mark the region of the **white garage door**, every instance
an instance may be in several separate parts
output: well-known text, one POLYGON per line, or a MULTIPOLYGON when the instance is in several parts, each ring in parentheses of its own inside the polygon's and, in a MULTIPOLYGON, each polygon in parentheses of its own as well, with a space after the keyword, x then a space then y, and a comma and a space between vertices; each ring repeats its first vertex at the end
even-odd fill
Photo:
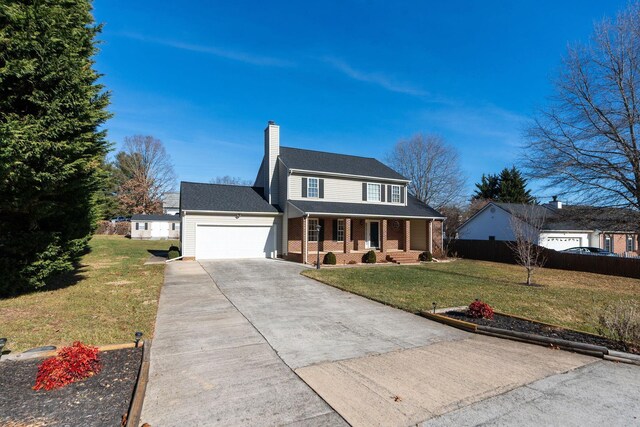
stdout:
POLYGON ((551 249, 558 250, 562 250, 581 246, 581 237, 547 237, 544 246, 551 249))
POLYGON ((275 226, 232 226, 210 225, 198 225, 196 228, 196 259, 224 259, 257 258, 274 257, 276 249, 275 230, 275 226))

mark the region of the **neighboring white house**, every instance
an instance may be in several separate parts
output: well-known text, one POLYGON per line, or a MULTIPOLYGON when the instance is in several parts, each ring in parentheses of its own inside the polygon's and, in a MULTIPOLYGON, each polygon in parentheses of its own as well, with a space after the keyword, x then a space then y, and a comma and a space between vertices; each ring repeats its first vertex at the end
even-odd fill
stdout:
POLYGON ((179 214, 180 209, 179 204, 180 200, 180 196, 179 192, 171 192, 163 194, 163 214, 175 215, 179 214))
POLYGON ((531 217, 543 219, 543 224, 536 243, 549 249, 562 250, 577 247, 596 247, 620 254, 635 254, 637 250, 637 239, 635 213, 626 209, 606 208, 583 206, 565 206, 558 200, 545 205, 528 205, 490 202, 462 225, 458 230, 458 238, 464 240, 497 240, 506 241, 515 240, 512 224, 515 218, 531 217))
POLYGON ((156 240, 167 239, 180 239, 180 219, 179 215, 168 215, 164 214, 152 215, 146 215, 138 214, 131 217, 131 239, 152 239, 156 240))

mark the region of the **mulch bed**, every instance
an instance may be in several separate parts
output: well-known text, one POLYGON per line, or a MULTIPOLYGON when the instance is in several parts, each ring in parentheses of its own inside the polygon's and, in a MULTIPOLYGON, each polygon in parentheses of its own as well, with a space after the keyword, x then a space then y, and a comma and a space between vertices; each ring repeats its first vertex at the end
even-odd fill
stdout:
POLYGON ((464 311, 448 311, 443 315, 456 319, 485 326, 538 335, 551 338, 563 339, 570 341, 602 346, 606 347, 612 350, 622 351, 636 354, 640 354, 639 349, 634 348, 630 348, 619 342, 611 340, 607 338, 545 325, 536 322, 519 319, 499 314, 495 314, 493 319, 475 318, 471 317, 464 311))
POLYGON ((127 414, 141 363, 142 352, 140 347, 101 352, 102 369, 99 374, 82 381, 70 384, 62 388, 48 391, 43 390, 37 391, 33 390, 38 366, 43 359, 20 361, 0 361, 0 425, 5 426, 121 426, 123 416, 127 414))

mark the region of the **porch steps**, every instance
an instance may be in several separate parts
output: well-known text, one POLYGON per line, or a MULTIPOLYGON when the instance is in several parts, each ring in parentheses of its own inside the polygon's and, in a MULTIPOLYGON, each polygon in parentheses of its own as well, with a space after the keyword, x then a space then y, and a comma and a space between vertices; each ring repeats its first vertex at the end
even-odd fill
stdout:
POLYGON ((387 258, 390 261, 397 264, 413 264, 419 262, 419 254, 413 253, 398 252, 398 253, 389 254, 387 258))

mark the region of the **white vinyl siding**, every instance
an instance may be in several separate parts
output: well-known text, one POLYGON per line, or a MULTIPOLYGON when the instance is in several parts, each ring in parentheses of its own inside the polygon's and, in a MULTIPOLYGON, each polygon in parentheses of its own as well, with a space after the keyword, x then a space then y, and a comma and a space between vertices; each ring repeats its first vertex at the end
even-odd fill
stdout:
MULTIPOLYGON (((331 202, 356 203, 389 203, 387 202, 380 202, 362 201, 362 195, 363 191, 362 188, 363 182, 368 182, 365 180, 361 180, 331 177, 321 177, 324 181, 324 197, 320 200, 331 202)), ((293 174, 288 177, 288 192, 290 200, 307 200, 302 197, 302 175, 293 174)), ((381 180, 381 184, 389 184, 381 180)))
MULTIPOLYGON (((280 230, 281 218, 278 216, 259 215, 241 214, 237 219, 234 213, 224 214, 187 214, 183 215, 182 230, 182 255, 186 257, 195 257, 195 245, 196 229, 197 225, 226 225, 231 226, 235 225, 258 226, 267 226, 275 224, 280 230)), ((280 251, 280 239, 278 239, 278 251, 280 251)))

